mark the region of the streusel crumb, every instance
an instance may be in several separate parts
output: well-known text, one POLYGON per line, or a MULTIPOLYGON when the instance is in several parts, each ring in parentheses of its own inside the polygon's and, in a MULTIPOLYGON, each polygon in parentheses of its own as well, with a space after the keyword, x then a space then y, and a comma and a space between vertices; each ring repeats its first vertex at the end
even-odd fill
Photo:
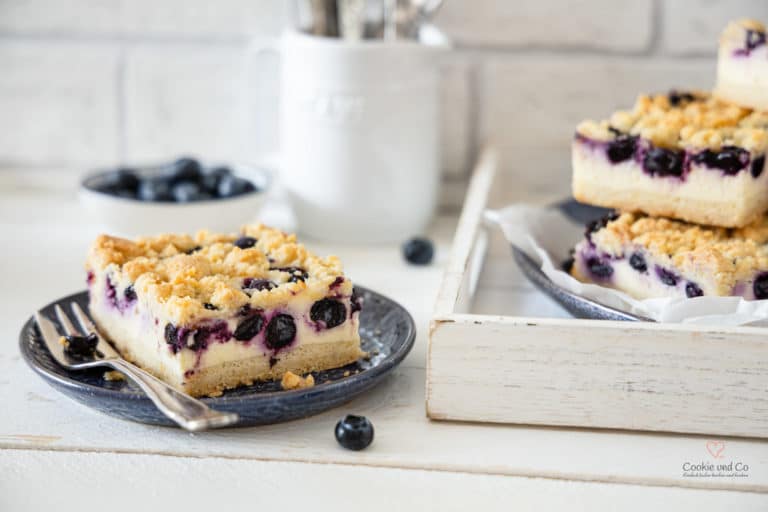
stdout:
POLYGON ((103 375, 104 380, 109 381, 121 381, 125 380, 125 376, 120 372, 115 370, 111 371, 106 371, 103 375))
POLYGON ((315 386, 314 376, 310 374, 305 377, 301 377, 289 371, 283 375, 281 382, 281 387, 285 390, 303 389, 315 386))
POLYGON ((636 135, 651 142, 656 146, 671 149, 705 149, 718 150, 723 146, 739 146, 755 153, 764 153, 768 145, 768 114, 747 109, 718 99, 703 91, 672 91, 668 94, 640 95, 632 110, 614 112, 609 120, 597 121, 586 120, 578 125, 577 133, 594 140, 603 141, 612 140, 620 134, 636 135))
POLYGON ((258 224, 244 227, 239 235, 222 235, 201 231, 194 236, 169 234, 130 240, 104 235, 99 236, 91 247, 86 267, 90 271, 107 271, 113 283, 122 289, 131 284, 141 300, 143 296, 164 306, 170 318, 181 324, 193 319, 200 319, 220 315, 222 311, 235 312, 247 304, 255 308, 273 308, 286 304, 298 294, 303 294, 309 300, 315 301, 327 296, 331 288, 340 295, 351 295, 352 283, 344 278, 341 263, 336 256, 321 258, 311 253, 290 234, 258 224), (233 244, 240 236, 256 239, 252 246, 243 248, 233 244))

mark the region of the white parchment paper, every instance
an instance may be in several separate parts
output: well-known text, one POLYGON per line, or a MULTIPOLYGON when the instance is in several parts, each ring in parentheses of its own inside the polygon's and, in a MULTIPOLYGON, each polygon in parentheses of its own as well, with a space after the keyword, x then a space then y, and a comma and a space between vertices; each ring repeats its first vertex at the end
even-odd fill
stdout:
POLYGON ((525 205, 514 205, 501 210, 485 211, 485 217, 487 221, 500 227, 508 240, 521 249, 542 266, 541 270, 557 285, 569 291, 611 307, 664 322, 732 326, 737 325, 768 326, 768 300, 751 301, 736 297, 663 298, 637 300, 619 291, 593 284, 582 283, 560 269, 560 263, 565 260, 570 249, 583 238, 584 226, 576 224, 556 209, 525 205))

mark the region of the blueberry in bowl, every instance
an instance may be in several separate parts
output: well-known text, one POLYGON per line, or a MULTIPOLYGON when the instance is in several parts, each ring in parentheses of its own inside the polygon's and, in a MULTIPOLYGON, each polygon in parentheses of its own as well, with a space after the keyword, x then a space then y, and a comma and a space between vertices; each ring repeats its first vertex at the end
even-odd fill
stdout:
POLYGON ((96 172, 85 177, 80 183, 80 199, 90 218, 101 223, 103 229, 126 236, 167 232, 194 232, 202 228, 218 231, 234 231, 241 225, 253 220, 262 204, 271 180, 270 171, 243 164, 208 164, 190 157, 184 157, 165 164, 148 166, 124 167, 96 172))

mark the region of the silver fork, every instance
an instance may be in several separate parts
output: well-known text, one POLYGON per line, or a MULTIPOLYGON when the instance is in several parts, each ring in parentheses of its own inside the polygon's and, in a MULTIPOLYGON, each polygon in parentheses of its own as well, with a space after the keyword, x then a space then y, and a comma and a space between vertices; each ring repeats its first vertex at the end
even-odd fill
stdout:
POLYGON ((95 325, 77 302, 71 302, 70 307, 83 332, 75 328, 67 315, 59 305, 55 306, 56 315, 65 335, 74 336, 93 333, 98 337, 95 359, 87 361, 76 360, 66 354, 64 347, 59 343, 60 335, 52 321, 40 312, 35 312, 35 318, 46 346, 55 360, 63 367, 70 370, 78 370, 102 366, 107 366, 119 371, 137 384, 152 401, 158 409, 184 429, 191 431, 198 431, 231 425, 238 421, 238 415, 234 413, 225 413, 213 410, 203 403, 179 391, 140 368, 122 358, 100 334, 95 325))

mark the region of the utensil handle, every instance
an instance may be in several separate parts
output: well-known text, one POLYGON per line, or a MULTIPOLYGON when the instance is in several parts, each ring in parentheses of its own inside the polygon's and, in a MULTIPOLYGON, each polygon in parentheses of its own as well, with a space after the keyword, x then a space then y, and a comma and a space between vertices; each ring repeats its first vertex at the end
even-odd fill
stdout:
POLYGON ((179 391, 145 371, 129 362, 121 359, 103 360, 104 363, 121 372, 136 383, 152 401, 158 409, 184 429, 191 431, 199 431, 233 424, 238 421, 238 415, 234 413, 225 413, 213 410, 202 402, 179 391))

